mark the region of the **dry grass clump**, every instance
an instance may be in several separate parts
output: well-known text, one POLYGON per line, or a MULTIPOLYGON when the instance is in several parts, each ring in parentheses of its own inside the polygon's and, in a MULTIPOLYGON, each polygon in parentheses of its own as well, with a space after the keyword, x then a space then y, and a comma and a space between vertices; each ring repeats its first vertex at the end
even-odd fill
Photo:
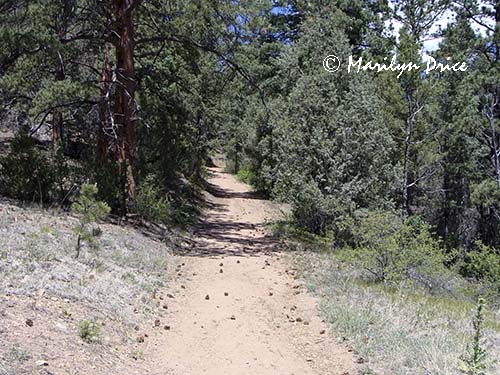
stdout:
MULTIPOLYGON (((410 289, 402 287, 397 290, 389 290, 378 284, 367 283, 360 278, 356 270, 337 260, 333 254, 303 252, 294 253, 293 257, 311 289, 322 297, 321 308, 336 335, 346 340, 351 341, 356 351, 369 360, 366 367, 366 373, 398 375, 456 375, 461 373, 458 368, 460 358, 475 333, 471 321, 474 315, 475 306, 473 302, 446 295, 430 295, 422 290, 410 289)), ((484 345, 493 360, 500 352, 500 311, 489 311, 486 315, 484 334, 484 345)), ((500 374, 500 363, 496 362, 487 374, 500 374)))

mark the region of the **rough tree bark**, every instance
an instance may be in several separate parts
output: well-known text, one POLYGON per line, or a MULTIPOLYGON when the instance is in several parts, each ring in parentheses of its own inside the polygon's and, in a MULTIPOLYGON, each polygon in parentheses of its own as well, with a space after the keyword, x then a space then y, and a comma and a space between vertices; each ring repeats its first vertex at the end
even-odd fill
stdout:
POLYGON ((409 215, 409 192, 408 194, 409 188, 409 171, 410 153, 411 139, 413 131, 413 121, 409 118, 407 121, 406 133, 405 142, 404 161, 403 176, 403 189, 402 198, 403 216, 406 217, 409 215))
POLYGON ((491 160, 495 171, 495 175, 498 187, 500 190, 500 147, 498 139, 499 133, 498 135, 495 114, 497 108, 499 103, 499 99, 497 98, 496 93, 494 93, 487 96, 487 104, 484 105, 482 113, 488 121, 490 127, 488 135, 485 131, 485 138, 487 139, 488 145, 491 151, 491 160))
POLYGON ((403 208, 403 217, 407 217, 409 214, 409 204, 410 200, 409 195, 409 189, 411 185, 409 181, 410 167, 410 156, 415 120, 416 115, 421 111, 423 107, 419 105, 416 99, 417 94, 413 87, 409 87, 406 94, 408 106, 408 112, 406 122, 406 129, 405 142, 404 155, 403 178, 402 206, 403 208))
MULTIPOLYGON (((56 154, 62 141, 63 133, 63 116, 62 112, 60 108, 55 108, 52 113, 52 150, 54 155, 56 154)), ((65 78, 64 63, 61 55, 58 52, 58 60, 55 73, 55 81, 63 81, 65 78)))
POLYGON ((117 159, 124 182, 123 190, 125 202, 127 205, 134 201, 135 193, 135 182, 133 172, 133 149, 134 131, 136 110, 135 95, 134 46, 134 32, 133 11, 139 5, 139 0, 114 0, 114 30, 117 38, 114 44, 116 57, 116 79, 114 113, 114 120, 117 131, 116 154, 117 159))

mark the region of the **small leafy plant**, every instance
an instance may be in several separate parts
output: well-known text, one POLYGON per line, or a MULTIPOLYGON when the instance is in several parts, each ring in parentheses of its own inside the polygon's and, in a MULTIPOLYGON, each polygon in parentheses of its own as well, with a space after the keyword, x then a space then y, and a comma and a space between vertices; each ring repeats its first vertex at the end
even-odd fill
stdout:
POLYGON ((99 201, 96 198, 98 191, 97 185, 84 183, 81 187, 79 199, 72 205, 72 210, 80 216, 78 224, 73 229, 77 235, 76 254, 76 258, 79 257, 82 241, 84 241, 93 248, 97 247, 96 237, 97 237, 102 233, 99 227, 96 226, 96 223, 108 215, 110 211, 110 207, 105 202, 99 201))
POLYGON ((466 353, 460 357, 459 367, 464 374, 471 375, 485 375, 489 364, 488 356, 486 351, 483 347, 481 342, 484 317, 483 308, 484 310, 484 300, 480 297, 478 304, 475 317, 473 321, 474 335, 472 345, 467 345, 466 353))
POLYGON ((85 342, 90 343, 97 342, 99 339, 100 331, 100 327, 98 323, 93 319, 85 319, 80 322, 79 329, 79 335, 85 342))

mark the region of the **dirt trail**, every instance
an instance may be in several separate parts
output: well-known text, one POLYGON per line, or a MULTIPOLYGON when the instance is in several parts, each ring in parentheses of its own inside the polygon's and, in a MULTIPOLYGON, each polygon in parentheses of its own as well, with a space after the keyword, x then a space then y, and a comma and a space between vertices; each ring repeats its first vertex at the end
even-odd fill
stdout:
POLYGON ((151 343, 148 351, 154 351, 155 375, 171 374, 188 375, 204 374, 265 375, 289 374, 305 375, 309 374, 354 375, 357 371, 354 356, 329 335, 327 325, 317 316, 317 301, 306 292, 304 287, 294 276, 294 272, 283 258, 272 238, 266 234, 264 224, 280 214, 277 206, 268 201, 260 199, 244 184, 236 180, 234 176, 222 172, 221 168, 212 168, 209 191, 207 195, 209 206, 204 221, 196 230, 197 245, 182 259, 183 265, 179 271, 180 276, 173 289, 179 291, 166 300, 168 307, 165 319, 170 327, 159 342, 151 343))

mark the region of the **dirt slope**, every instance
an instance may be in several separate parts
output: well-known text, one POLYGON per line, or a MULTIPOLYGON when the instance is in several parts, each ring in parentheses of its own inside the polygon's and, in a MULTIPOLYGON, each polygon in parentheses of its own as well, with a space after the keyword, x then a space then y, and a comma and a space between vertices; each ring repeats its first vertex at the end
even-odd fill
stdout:
POLYGON ((294 272, 287 264, 272 238, 267 235, 264 229, 265 222, 278 217, 280 213, 276 205, 260 199, 244 184, 236 180, 234 176, 222 172, 221 168, 212 168, 208 198, 209 205, 204 222, 195 231, 196 245, 183 257, 177 284, 169 289, 176 291, 167 302, 168 309, 164 319, 170 329, 156 339, 149 340, 146 344, 147 362, 154 363, 153 372, 158 375, 169 374, 258 374, 301 374, 357 374, 356 358, 329 335, 327 327, 318 316, 316 300, 305 292, 305 288, 294 276, 294 272))
POLYGON ((118 375, 147 374, 146 362, 140 355, 143 345, 136 339, 140 335, 158 333, 153 324, 162 314, 162 302, 156 295, 158 290, 168 291, 170 277, 174 278, 177 259, 172 253, 174 234, 165 243, 149 238, 133 227, 108 224, 99 225, 103 232, 99 239, 99 248, 94 250, 84 246, 78 259, 74 259, 76 238, 73 229, 78 219, 67 213, 20 206, 0 198, 0 375, 118 375), (95 323, 93 329, 83 331, 84 324, 95 323))

